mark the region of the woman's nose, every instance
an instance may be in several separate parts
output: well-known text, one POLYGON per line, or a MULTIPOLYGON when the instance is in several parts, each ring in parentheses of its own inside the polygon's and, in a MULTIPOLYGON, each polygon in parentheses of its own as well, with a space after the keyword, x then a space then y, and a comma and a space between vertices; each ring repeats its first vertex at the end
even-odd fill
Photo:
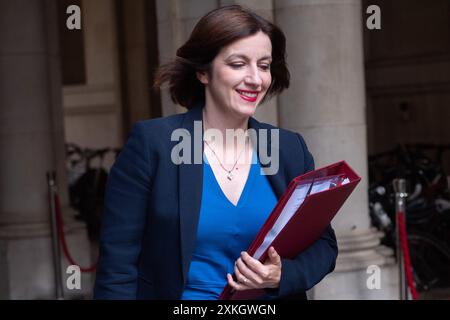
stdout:
POLYGON ((257 68, 251 68, 245 78, 245 82, 250 85, 259 86, 262 84, 262 79, 257 68))

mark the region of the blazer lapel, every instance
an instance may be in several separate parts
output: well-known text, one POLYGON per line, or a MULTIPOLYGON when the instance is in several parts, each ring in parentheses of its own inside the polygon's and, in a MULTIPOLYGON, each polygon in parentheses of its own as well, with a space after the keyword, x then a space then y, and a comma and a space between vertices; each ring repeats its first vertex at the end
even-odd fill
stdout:
MULTIPOLYGON (((202 163, 198 164, 194 163, 194 121, 202 121, 202 110, 201 106, 197 106, 187 112, 181 126, 189 131, 191 139, 191 164, 187 164, 183 163, 178 166, 179 182, 179 188, 178 192, 179 198, 180 237, 181 256, 183 279, 183 283, 185 283, 190 261, 194 250, 201 203, 203 182, 203 167, 202 163)), ((203 143, 201 143, 201 151, 203 155, 203 143)), ((201 135, 203 141, 203 129, 201 135)))
MULTIPOLYGON (((286 188, 289 181, 286 181, 286 178, 281 169, 282 167, 283 160, 280 152, 279 162, 280 160, 279 169, 276 174, 272 175, 266 175, 271 186, 274 192, 278 199, 280 199, 286 188)), ((266 154, 268 153, 267 150, 261 150, 262 147, 260 141, 260 137, 261 129, 264 129, 258 121, 252 117, 249 120, 249 128, 255 129, 257 133, 256 136, 256 142, 258 153, 257 152, 258 158, 262 152, 266 154)), ((271 148, 271 138, 270 129, 266 129, 267 131, 267 135, 261 135, 261 137, 267 137, 268 141, 267 142, 267 148, 270 152, 271 148)), ((270 165, 268 164, 264 164, 260 162, 263 170, 270 165)), ((278 152, 280 151, 276 150, 278 152)))

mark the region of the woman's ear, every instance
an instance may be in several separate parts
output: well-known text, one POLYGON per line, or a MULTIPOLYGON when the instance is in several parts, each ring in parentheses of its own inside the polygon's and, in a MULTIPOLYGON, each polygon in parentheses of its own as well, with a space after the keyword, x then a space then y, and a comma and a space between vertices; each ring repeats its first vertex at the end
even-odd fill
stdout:
POLYGON ((207 85, 209 82, 208 76, 207 72, 203 71, 201 72, 196 72, 197 77, 200 82, 205 85, 207 85))

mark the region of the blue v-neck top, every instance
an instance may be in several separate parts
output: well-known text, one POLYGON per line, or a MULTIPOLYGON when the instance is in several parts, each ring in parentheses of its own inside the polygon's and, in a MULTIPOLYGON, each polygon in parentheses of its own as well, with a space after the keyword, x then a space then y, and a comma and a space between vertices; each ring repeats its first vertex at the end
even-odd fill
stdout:
POLYGON ((234 274, 234 264, 241 252, 246 251, 277 202, 277 198, 270 185, 267 176, 260 174, 261 167, 255 152, 253 152, 253 159, 246 183, 236 206, 225 196, 217 181, 210 165, 204 155, 203 187, 199 222, 197 232, 196 243, 188 274, 186 285, 182 295, 182 299, 201 299, 206 300, 217 299, 227 283, 226 273, 234 274))

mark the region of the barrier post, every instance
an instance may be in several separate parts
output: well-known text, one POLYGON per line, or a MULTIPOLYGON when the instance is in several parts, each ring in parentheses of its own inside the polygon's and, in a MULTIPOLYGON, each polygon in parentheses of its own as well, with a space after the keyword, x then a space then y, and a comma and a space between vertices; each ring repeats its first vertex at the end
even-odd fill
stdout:
MULTIPOLYGON (((399 300, 408 300, 408 289, 406 281, 405 268, 405 262, 402 248, 399 223, 396 223, 396 251, 397 259, 399 267, 399 300)), ((399 222, 399 215, 404 214, 406 206, 406 199, 408 195, 406 192, 406 179, 394 179, 393 184, 394 189, 395 193, 396 205, 396 221, 399 222)))
POLYGON ((48 188, 51 220, 52 253, 53 252, 54 275, 55 279, 55 293, 56 299, 60 300, 64 300, 64 294, 62 281, 61 262, 59 239, 57 226, 55 206, 56 181, 56 176, 55 171, 47 172, 48 188))

